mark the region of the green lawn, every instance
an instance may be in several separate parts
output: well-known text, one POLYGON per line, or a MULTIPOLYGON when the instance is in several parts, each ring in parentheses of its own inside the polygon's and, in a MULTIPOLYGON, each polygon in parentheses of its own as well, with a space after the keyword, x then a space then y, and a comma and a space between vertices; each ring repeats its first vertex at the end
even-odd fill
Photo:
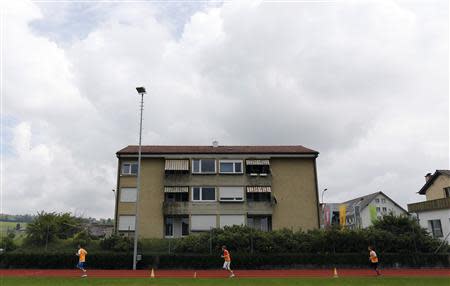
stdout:
POLYGON ((252 286, 250 285, 265 286, 273 285, 284 286, 298 285, 307 286, 325 286, 329 285, 338 286, 405 286, 440 286, 438 285, 446 286, 450 285, 449 278, 420 278, 416 277, 412 278, 374 277, 366 278, 340 278, 336 279, 330 278, 283 278, 279 279, 267 278, 259 278, 255 279, 251 278, 219 279, 195 279, 191 278, 179 279, 151 279, 135 278, 131 279, 103 278, 30 278, 8 277, 0 277, 0 285, 3 286, 60 286, 95 285, 110 286, 118 285, 137 286, 145 285, 172 286, 183 286, 200 285, 204 286, 209 285, 220 286, 224 285, 229 286, 237 285, 238 286, 252 286))

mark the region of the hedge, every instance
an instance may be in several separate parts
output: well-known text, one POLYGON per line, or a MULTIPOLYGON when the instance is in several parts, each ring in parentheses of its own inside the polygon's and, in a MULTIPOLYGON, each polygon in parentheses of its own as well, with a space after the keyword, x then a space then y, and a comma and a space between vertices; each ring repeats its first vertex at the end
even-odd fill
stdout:
MULTIPOLYGON (((344 253, 334 254, 327 254, 239 254, 233 255, 233 268, 240 269, 296 268, 328 268, 332 267, 363 268, 368 267, 368 260, 367 253, 344 253)), ((67 269, 74 268, 78 258, 72 253, 30 253, 11 252, 0 255, 0 268, 38 268, 67 269)), ((143 254, 137 268, 144 269, 154 268, 165 269, 208 269, 219 268, 223 260, 217 255, 161 255, 143 254)), ((409 254, 385 253, 379 255, 382 267, 450 267, 450 254, 413 253, 409 254)), ((132 253, 105 252, 105 253, 90 253, 87 260, 88 268, 101 269, 130 269, 133 261, 132 253)))

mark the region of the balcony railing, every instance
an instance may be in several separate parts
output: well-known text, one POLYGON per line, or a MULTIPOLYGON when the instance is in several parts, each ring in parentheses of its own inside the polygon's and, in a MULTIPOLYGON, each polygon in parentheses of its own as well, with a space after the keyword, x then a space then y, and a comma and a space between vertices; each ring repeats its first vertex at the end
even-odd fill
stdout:
POLYGON ((207 213, 215 213, 223 211, 228 212, 244 212, 250 214, 272 214, 273 210, 274 204, 270 202, 220 202, 216 201, 216 202, 163 202, 163 213, 167 215, 186 215, 186 214, 202 212, 207 213))
POLYGON ((450 209, 450 198, 445 198, 441 199, 438 199, 421 202, 418 203, 408 204, 408 211, 411 212, 420 212, 432 210, 446 209, 450 209))

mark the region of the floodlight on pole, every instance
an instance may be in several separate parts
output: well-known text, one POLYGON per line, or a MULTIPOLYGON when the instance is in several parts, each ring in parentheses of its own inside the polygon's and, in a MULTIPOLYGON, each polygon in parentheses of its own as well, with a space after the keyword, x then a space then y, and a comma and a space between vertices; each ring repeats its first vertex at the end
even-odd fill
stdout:
POLYGON ((141 96, 140 109, 140 113, 139 136, 138 159, 137 185, 136 192, 135 215, 135 223, 134 240, 133 263, 133 270, 136 270, 137 260, 137 250, 139 231, 139 213, 138 211, 139 197, 141 186, 141 160, 142 126, 143 104, 143 97, 146 92, 145 87, 136 87, 137 92, 141 96))
POLYGON ((323 197, 324 193, 328 190, 327 189, 328 188, 323 189, 322 193, 322 197, 321 195, 322 199, 321 201, 323 205, 323 202, 324 204, 323 197))

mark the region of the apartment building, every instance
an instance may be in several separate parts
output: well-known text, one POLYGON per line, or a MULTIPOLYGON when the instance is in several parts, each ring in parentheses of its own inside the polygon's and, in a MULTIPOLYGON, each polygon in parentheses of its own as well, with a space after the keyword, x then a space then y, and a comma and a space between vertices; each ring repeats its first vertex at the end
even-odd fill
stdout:
POLYGON ((450 170, 436 170, 433 174, 429 173, 425 175, 425 183, 419 191, 418 193, 426 196, 426 201, 408 204, 408 211, 416 214, 420 225, 424 228, 426 228, 433 237, 443 240, 445 240, 450 244, 450 170))
POLYGON ((168 238, 185 236, 197 232, 208 231, 212 228, 236 225, 245 225, 265 231, 287 228, 295 230, 315 229, 319 227, 319 217, 316 160, 318 152, 299 145, 293 146, 219 146, 215 143, 211 146, 142 146, 141 177, 141 187, 138 203, 136 194, 138 163, 137 164, 138 146, 128 146, 117 152, 118 164, 116 201, 115 212, 115 231, 132 236, 135 228, 135 214, 137 206, 139 213, 139 238, 168 238))

